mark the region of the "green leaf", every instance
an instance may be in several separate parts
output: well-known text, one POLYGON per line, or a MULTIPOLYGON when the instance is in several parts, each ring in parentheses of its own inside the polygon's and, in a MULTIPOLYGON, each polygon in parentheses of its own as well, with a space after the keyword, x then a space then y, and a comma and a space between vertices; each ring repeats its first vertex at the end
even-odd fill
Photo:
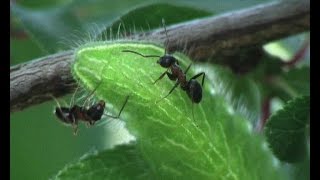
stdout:
POLYGON ((278 57, 283 61, 289 61, 299 50, 303 45, 308 38, 309 34, 309 32, 305 32, 303 33, 297 34, 284 38, 271 42, 265 45, 264 44, 264 48, 268 53, 278 57))
POLYGON ((280 58, 273 56, 269 55, 265 53, 259 65, 249 76, 250 77, 255 80, 255 81, 259 87, 262 96, 271 97, 280 97, 283 101, 287 101, 291 99, 300 95, 306 95, 310 94, 310 82, 309 67, 294 68, 289 70, 290 71, 285 71, 282 67, 282 62, 280 58))
POLYGON ((266 125, 265 129, 265 133, 270 146, 274 153, 281 161, 292 162, 296 162, 304 160, 307 154, 307 141, 306 143, 307 136, 307 132, 310 109, 310 103, 309 105, 310 97, 308 96, 303 96, 288 102, 284 107, 284 108, 278 111, 273 115, 269 119, 266 125))
POLYGON ((229 69, 225 67, 217 65, 204 65, 204 67, 209 67, 210 71, 208 69, 208 78, 212 81, 214 86, 218 93, 225 96, 226 100, 232 105, 235 110, 243 115, 252 122, 257 121, 260 110, 261 99, 260 98, 260 92, 256 83, 251 77, 244 75, 239 75, 235 74, 229 69))
POLYGON ((307 159, 302 162, 293 164, 293 172, 294 180, 310 180, 310 158, 308 157, 307 159))
POLYGON ((76 163, 66 167, 58 173, 58 175, 53 179, 148 179, 150 176, 150 170, 146 163, 142 158, 135 144, 133 142, 132 144, 116 146, 114 149, 108 150, 98 153, 93 153, 87 154, 83 157, 76 163))
MULTIPOLYGON (((81 81, 78 81, 90 90, 94 89, 102 79, 102 83, 95 92, 97 97, 111 103, 118 111, 126 96, 131 95, 121 117, 125 120, 127 129, 137 138, 137 150, 150 169, 149 174, 154 174, 153 179, 170 179, 174 178, 185 179, 279 179, 283 178, 281 173, 278 169, 271 152, 260 137, 252 134, 250 124, 240 116, 227 112, 230 107, 226 104, 223 96, 210 94, 211 86, 206 80, 203 91, 203 98, 201 103, 193 105, 185 92, 178 88, 168 97, 157 103, 175 84, 166 77, 155 84, 153 83, 165 70, 156 63, 157 58, 143 58, 135 54, 121 52, 125 49, 134 50, 143 54, 163 55, 165 49, 153 44, 129 42, 107 42, 90 44, 79 49, 75 55, 75 62, 73 66, 73 75, 81 81), (194 114, 194 120, 192 114, 192 106, 194 114)), ((175 54, 183 69, 191 62, 187 57, 181 54, 175 54)), ((195 72, 191 68, 187 75, 189 79, 195 72)), ((75 180, 82 175, 80 171, 78 176, 74 176, 75 180)), ((123 174, 128 173, 123 170, 123 174)))
POLYGON ((310 68, 306 66, 303 67, 290 69, 288 72, 283 74, 283 78, 297 95, 310 95, 310 68))
POLYGON ((147 31, 151 29, 157 28, 162 26, 161 21, 162 23, 162 17, 165 21, 166 25, 174 24, 180 22, 207 16, 212 15, 210 12, 199 9, 192 7, 171 5, 169 4, 157 3, 159 4, 153 4, 144 6, 134 9, 130 11, 126 14, 120 17, 120 19, 114 22, 111 26, 106 28, 101 35, 103 40, 109 39, 108 34, 110 37, 110 32, 112 32, 113 37, 117 35, 123 35, 133 33, 137 31, 147 31))
POLYGON ((13 2, 16 3, 27 8, 32 9, 49 8, 54 6, 58 6, 62 4, 69 3, 74 0, 42 0, 41 2, 31 1, 17 1, 13 2))
POLYGON ((267 94, 267 96, 276 97, 276 96, 280 98, 285 102, 292 99, 293 98, 303 95, 309 95, 310 93, 310 72, 309 67, 304 66, 304 67, 290 69, 288 72, 282 72, 276 76, 270 76, 268 80, 268 83, 265 83, 265 79, 261 79, 260 82, 261 89, 263 93, 263 94, 267 94))
POLYGON ((41 50, 36 42, 32 40, 24 30, 24 28, 19 20, 14 16, 13 17, 10 13, 10 65, 13 65, 24 62, 24 61, 39 57, 42 55, 46 54, 41 50))
POLYGON ((26 31, 38 44, 42 49, 48 53, 53 53, 57 51, 62 49, 66 49, 69 45, 65 44, 79 39, 79 37, 72 36, 76 30, 81 30, 82 28, 76 16, 70 12, 66 6, 61 6, 58 8, 54 8, 42 10, 33 10, 25 8, 16 4, 11 4, 11 10, 16 17, 22 22, 26 31))

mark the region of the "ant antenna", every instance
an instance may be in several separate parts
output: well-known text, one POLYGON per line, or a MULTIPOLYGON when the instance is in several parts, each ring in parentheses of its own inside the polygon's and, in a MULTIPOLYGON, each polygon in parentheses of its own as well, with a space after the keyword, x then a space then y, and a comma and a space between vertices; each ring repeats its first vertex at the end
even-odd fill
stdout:
POLYGON ((167 54, 167 46, 169 43, 169 39, 167 33, 167 31, 164 18, 162 18, 162 23, 163 27, 165 30, 166 37, 167 39, 165 51, 165 54, 167 54))
POLYGON ((145 58, 154 57, 158 57, 159 58, 162 56, 154 55, 144 55, 140 53, 130 50, 122 50, 122 52, 128 52, 136 54, 141 56, 145 58))
POLYGON ((82 106, 85 107, 84 104, 85 106, 85 104, 89 98, 89 96, 90 98, 93 94, 101 84, 102 82, 102 81, 101 79, 99 83, 95 88, 86 98, 82 106))
POLYGON ((123 105, 120 110, 118 115, 117 116, 113 116, 111 115, 105 114, 105 116, 112 118, 118 119, 120 116, 124 108, 127 103, 129 96, 127 96, 123 105))

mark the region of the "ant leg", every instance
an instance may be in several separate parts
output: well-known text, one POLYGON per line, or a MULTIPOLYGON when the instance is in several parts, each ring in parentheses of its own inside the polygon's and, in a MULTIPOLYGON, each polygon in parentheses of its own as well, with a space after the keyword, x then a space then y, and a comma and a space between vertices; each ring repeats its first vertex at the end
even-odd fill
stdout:
POLYGON ((85 123, 87 128, 91 127, 90 126, 90 122, 87 122, 85 123))
POLYGON ((120 110, 118 115, 117 116, 113 116, 106 114, 104 114, 108 117, 118 119, 120 116, 124 108, 128 101, 129 96, 127 96, 124 103, 123 104, 123 105, 120 110))
POLYGON ((162 73, 158 79, 154 81, 154 83, 152 84, 154 84, 158 81, 162 79, 165 75, 167 73, 168 69, 163 73, 162 73))
POLYGON ((101 79, 99 83, 95 88, 86 98, 82 106, 85 107, 85 105, 88 100, 94 93, 101 84, 102 82, 102 81, 101 79))
POLYGON ((171 73, 168 72, 166 73, 170 80, 174 81, 178 78, 175 76, 171 73))
MULTIPOLYGON (((56 102, 56 103, 59 109, 61 109, 61 106, 58 100, 51 94, 48 95, 56 102)), ((63 103, 63 105, 64 103, 67 108, 67 102, 66 104, 65 100, 62 99, 63 103)))
MULTIPOLYGON (((194 102, 192 102, 192 112, 193 120, 195 123, 194 110, 194 102)), ((199 127, 197 124, 196 122, 196 127, 199 127)))
POLYGON ((158 101, 157 102, 157 103, 169 96, 173 91, 173 90, 181 83, 177 82, 176 83, 167 95, 162 98, 158 101))
POLYGON ((192 111, 193 121, 195 121, 194 114, 194 103, 192 101, 192 111))
POLYGON ((88 122, 86 122, 86 127, 88 128, 94 125, 96 123, 94 122, 96 121, 92 120, 88 122))
POLYGON ((202 85, 203 87, 205 76, 205 72, 200 72, 202 73, 199 73, 192 77, 191 79, 195 79, 201 76, 202 75, 203 75, 202 80, 202 85))
POLYGON ((192 64, 191 62, 185 71, 184 74, 186 74, 190 68, 192 64))
POLYGON ((57 99, 52 95, 51 94, 49 95, 56 103, 58 108, 61 110, 61 106, 57 99))
POLYGON ((72 107, 74 105, 74 101, 75 95, 77 92, 80 86, 79 82, 76 89, 76 90, 73 95, 69 105, 69 107, 72 107))
POLYGON ((72 118, 72 122, 73 120, 72 125, 73 129, 73 133, 76 137, 78 130, 78 125, 73 115, 72 118))
POLYGON ((78 129, 78 125, 74 125, 73 129, 74 129, 73 135, 76 136, 77 136, 78 129))

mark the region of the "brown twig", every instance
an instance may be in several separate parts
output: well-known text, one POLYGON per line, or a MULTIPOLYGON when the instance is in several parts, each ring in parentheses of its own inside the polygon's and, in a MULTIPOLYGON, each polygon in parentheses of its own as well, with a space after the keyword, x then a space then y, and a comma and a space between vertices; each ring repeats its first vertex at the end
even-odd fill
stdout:
POLYGON ((307 39, 300 48, 288 62, 284 62, 282 65, 286 67, 292 68, 294 66, 300 61, 302 60, 307 51, 309 46, 310 46, 310 41, 311 40, 307 39))
MULTIPOLYGON (((246 9, 235 11, 217 16, 191 21, 167 27, 170 42, 168 46, 169 51, 181 51, 187 54, 194 60, 207 60, 212 57, 233 55, 242 49, 261 45, 264 43, 291 35, 309 30, 310 24, 310 2, 306 0, 279 1, 261 5, 246 9)), ((72 50, 53 55, 11 67, 10 74, 10 106, 11 112, 21 110, 25 108, 45 101, 49 99, 48 94, 52 94, 58 97, 70 93, 75 86, 70 71, 70 65, 73 60, 73 52, 72 50)), ((161 28, 147 33, 131 36, 130 39, 139 40, 145 40, 162 43, 166 41, 165 31, 161 28)))
POLYGON ((256 129, 257 132, 262 132, 265 125, 267 121, 267 120, 270 116, 271 112, 270 113, 271 109, 271 100, 272 98, 268 96, 264 98, 262 103, 261 110, 261 115, 260 119, 257 124, 256 129))

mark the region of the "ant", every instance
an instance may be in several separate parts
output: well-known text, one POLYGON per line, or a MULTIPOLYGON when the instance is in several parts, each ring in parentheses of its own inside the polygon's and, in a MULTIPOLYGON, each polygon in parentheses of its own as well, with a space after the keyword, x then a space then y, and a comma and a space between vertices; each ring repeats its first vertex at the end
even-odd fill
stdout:
MULTIPOLYGON (((199 103, 202 99, 202 89, 204 82, 205 76, 205 72, 201 72, 195 75, 187 81, 186 76, 186 74, 190 68, 192 64, 191 62, 190 64, 185 71, 186 72, 182 72, 180 68, 177 75, 173 73, 172 72, 171 77, 174 77, 174 79, 172 79, 169 77, 171 80, 176 80, 176 83, 166 96, 159 100, 161 100, 169 96, 178 85, 180 84, 181 89, 185 91, 190 99, 191 99, 192 103, 199 103), (195 79, 201 76, 202 75, 203 76, 201 85, 195 79)), ((162 78, 161 76, 160 79, 162 78)))
MULTIPOLYGON (((177 82, 174 86, 165 97, 161 98, 158 102, 167 97, 171 94, 176 87, 180 84, 181 89, 187 92, 189 98, 191 99, 192 103, 198 103, 201 101, 202 97, 202 87, 204 83, 205 73, 203 72, 199 73, 194 76, 188 81, 187 82, 186 75, 187 72, 191 66, 191 63, 183 73, 183 71, 180 66, 178 60, 173 56, 167 53, 167 48, 165 48, 165 52, 163 56, 153 55, 144 55, 140 53, 130 50, 124 50, 121 52, 128 52, 136 54, 141 56, 145 58, 154 57, 160 58, 156 61, 161 66, 168 69, 163 73, 161 74, 159 78, 155 80, 154 84, 158 81, 162 79, 165 75, 167 75, 169 79, 177 82), (201 76, 202 75, 203 76, 201 85, 195 79, 201 76)), ((169 41, 166 28, 164 21, 164 19, 162 19, 162 23, 165 30, 165 33, 168 40, 167 44, 169 41)), ((192 110, 193 112, 193 107, 192 110)))
POLYGON ((76 105, 71 105, 73 104, 74 94, 71 102, 69 107, 60 107, 60 105, 58 101, 53 97, 54 99, 57 103, 58 107, 56 107, 54 113, 58 118, 61 121, 66 124, 71 124, 74 130, 74 135, 77 135, 78 127, 78 122, 81 121, 87 122, 87 125, 93 125, 102 118, 102 114, 108 117, 118 119, 128 100, 129 96, 127 96, 124 103, 117 116, 113 116, 106 114, 104 114, 105 105, 105 101, 101 100, 94 104, 88 108, 85 105, 88 99, 95 91, 99 86, 102 83, 100 82, 98 86, 87 96, 82 106, 76 105))

